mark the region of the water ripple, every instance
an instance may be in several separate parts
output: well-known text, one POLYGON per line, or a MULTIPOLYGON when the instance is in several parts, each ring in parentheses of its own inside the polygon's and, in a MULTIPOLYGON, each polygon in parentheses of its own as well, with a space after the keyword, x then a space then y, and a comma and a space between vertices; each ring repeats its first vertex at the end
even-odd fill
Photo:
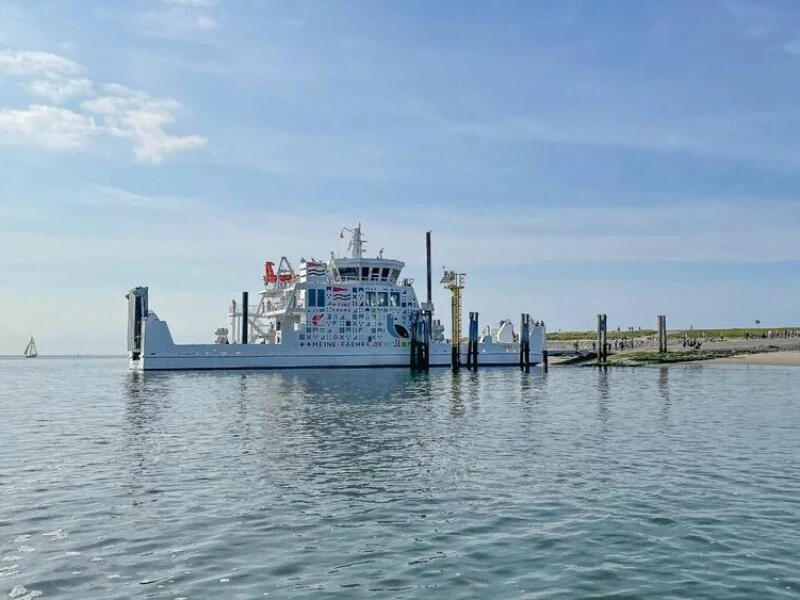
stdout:
POLYGON ((800 370, 690 367, 605 371, 554 368, 550 373, 485 370, 478 374, 439 372, 418 376, 400 371, 129 375, 122 361, 48 361, 0 363, 14 377, 0 377, 0 420, 6 441, 0 460, 0 593, 12 598, 264 598, 370 597, 413 598, 791 598, 800 594, 795 562, 800 550, 798 435, 800 370), (25 411, 13 399, 26 395, 25 411))

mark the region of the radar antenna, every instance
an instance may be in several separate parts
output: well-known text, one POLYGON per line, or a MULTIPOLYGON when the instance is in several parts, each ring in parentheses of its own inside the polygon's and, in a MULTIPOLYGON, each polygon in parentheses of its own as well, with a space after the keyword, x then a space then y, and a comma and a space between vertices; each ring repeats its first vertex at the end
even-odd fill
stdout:
POLYGON ((352 229, 345 227, 340 231, 340 238, 344 238, 344 232, 346 231, 351 233, 352 237, 347 249, 351 251, 351 257, 359 259, 363 258, 364 246, 367 240, 363 240, 361 236, 361 223, 360 223, 352 229))

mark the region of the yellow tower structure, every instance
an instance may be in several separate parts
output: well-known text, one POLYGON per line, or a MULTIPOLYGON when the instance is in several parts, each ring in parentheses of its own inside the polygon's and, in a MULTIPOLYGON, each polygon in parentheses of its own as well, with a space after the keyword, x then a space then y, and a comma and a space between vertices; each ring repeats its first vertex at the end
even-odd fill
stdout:
POLYGON ((453 349, 452 360, 453 369, 458 369, 460 362, 461 319, 462 311, 462 291, 464 287, 465 277, 465 273, 457 273, 452 270, 445 270, 440 283, 451 292, 451 320, 452 336, 451 341, 453 349))

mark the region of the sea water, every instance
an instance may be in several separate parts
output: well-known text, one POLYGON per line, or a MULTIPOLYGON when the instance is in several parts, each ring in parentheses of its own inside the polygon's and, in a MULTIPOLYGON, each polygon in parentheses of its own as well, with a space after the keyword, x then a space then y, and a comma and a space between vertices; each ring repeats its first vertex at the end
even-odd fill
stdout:
POLYGON ((0 598, 291 598, 800 598, 800 368, 693 365, 633 369, 552 368, 550 372, 490 369, 453 375, 448 369, 417 376, 405 370, 320 370, 269 372, 129 374, 124 359, 0 360, 0 598))

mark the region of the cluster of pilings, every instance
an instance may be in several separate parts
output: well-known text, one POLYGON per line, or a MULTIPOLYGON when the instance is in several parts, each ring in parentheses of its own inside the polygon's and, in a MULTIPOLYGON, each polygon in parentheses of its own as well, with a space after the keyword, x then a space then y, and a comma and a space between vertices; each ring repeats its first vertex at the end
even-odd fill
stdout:
MULTIPOLYGON (((602 313, 597 315, 597 360, 598 364, 606 364, 610 345, 607 341, 607 315, 602 313)), ((659 353, 667 353, 667 336, 666 315, 657 315, 658 346, 659 353)), ((545 354, 545 365, 546 363, 546 352, 545 354)))
MULTIPOLYGON (((467 369, 471 371, 478 371, 478 364, 479 312, 469 312, 468 338, 466 358, 467 362, 467 369)), ((530 354, 531 316, 524 312, 521 317, 519 340, 519 367, 528 373, 531 365, 530 354)), ((459 372, 461 364, 460 340, 454 335, 452 340, 451 365, 453 372, 459 372)), ((544 370, 548 371, 548 358, 546 349, 543 349, 543 362, 544 370)))

